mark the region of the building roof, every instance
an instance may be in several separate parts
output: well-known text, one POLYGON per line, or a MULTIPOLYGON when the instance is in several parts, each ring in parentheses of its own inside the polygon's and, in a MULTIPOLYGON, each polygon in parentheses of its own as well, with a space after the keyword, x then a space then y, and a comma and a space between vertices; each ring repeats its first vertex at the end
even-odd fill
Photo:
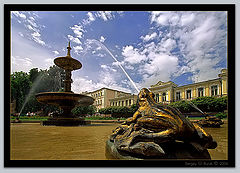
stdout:
POLYGON ((149 88, 162 87, 160 86, 165 86, 169 85, 178 86, 178 85, 171 81, 165 82, 160 81, 158 82, 157 83, 157 84, 149 86, 151 87, 149 88))
POLYGON ((179 86, 176 88, 180 88, 188 86, 197 85, 209 82, 218 81, 222 78, 216 78, 214 79, 208 80, 200 82, 190 84, 179 86))
POLYGON ((128 94, 132 94, 133 93, 129 93, 117 90, 104 87, 99 89, 98 89, 94 91, 88 92, 86 92, 87 94, 92 93, 105 89, 115 91, 124 93, 128 94))

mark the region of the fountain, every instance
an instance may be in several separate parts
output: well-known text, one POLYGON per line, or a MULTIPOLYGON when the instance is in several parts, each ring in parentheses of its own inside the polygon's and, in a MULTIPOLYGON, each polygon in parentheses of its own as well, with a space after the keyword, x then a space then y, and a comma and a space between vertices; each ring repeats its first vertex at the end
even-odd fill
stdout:
POLYGON ((73 70, 77 70, 81 68, 82 64, 77 60, 72 58, 70 54, 71 47, 70 46, 70 41, 67 48, 68 50, 67 56, 63 57, 59 57, 54 59, 54 63, 59 67, 65 70, 64 91, 65 92, 44 92, 36 94, 36 97, 37 101, 41 103, 55 105, 59 107, 62 111, 62 113, 58 114, 52 118, 50 118, 46 121, 42 121, 42 125, 68 126, 75 126, 88 124, 91 122, 87 121, 86 121, 82 118, 76 117, 72 114, 71 110, 76 106, 87 106, 93 104, 94 100, 93 98, 82 94, 77 94, 72 92, 71 89, 71 85, 72 81, 71 77, 71 73, 73 70))
POLYGON ((127 119, 124 123, 116 128, 110 136, 106 143, 106 157, 110 159, 135 160, 150 159, 201 159, 211 159, 208 149, 215 149, 217 145, 216 141, 213 140, 212 136, 208 133, 196 123, 191 122, 175 108, 165 105, 156 103, 154 99, 154 94, 144 87, 139 93, 137 103, 139 107, 132 117, 127 119))

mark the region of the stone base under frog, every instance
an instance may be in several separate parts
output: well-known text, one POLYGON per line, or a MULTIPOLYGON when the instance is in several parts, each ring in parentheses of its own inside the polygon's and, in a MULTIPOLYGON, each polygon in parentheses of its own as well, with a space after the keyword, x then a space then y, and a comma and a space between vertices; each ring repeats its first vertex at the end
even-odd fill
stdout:
MULTIPOLYGON (((106 143, 106 148, 105 155, 107 159, 111 159, 116 160, 114 159, 121 160, 136 160, 157 159, 165 159, 163 160, 172 159, 176 160, 191 159, 198 159, 198 160, 202 159, 207 160, 211 160, 210 154, 209 153, 207 149, 200 151, 196 150, 192 145, 183 143, 184 142, 177 141, 169 143, 162 143, 160 148, 163 150, 165 154, 151 155, 153 156, 140 154, 135 152, 136 153, 122 151, 117 149, 113 142, 109 141, 108 139, 106 143)), ((154 146, 158 146, 150 141, 149 143, 145 143, 146 144, 141 146, 143 147, 144 145, 144 149, 150 151, 152 150, 152 153, 157 150, 154 149, 154 146)), ((140 147, 143 143, 141 143, 137 145, 140 147)))

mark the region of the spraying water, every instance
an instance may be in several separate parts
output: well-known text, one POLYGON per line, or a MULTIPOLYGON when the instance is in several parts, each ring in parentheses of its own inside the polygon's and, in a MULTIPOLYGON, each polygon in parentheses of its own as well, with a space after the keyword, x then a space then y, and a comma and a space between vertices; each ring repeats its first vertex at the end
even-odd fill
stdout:
POLYGON ((98 44, 97 45, 106 50, 119 66, 124 73, 127 77, 131 83, 137 91, 139 93, 140 91, 137 87, 136 85, 125 70, 120 63, 115 57, 104 44, 97 40, 93 39, 89 39, 88 38, 87 43, 91 44, 92 43, 98 44))
POLYGON ((20 115, 19 113, 20 116, 23 110, 26 105, 26 104, 29 100, 32 95, 33 95, 35 90, 40 82, 43 76, 44 75, 39 75, 34 82, 29 92, 26 97, 22 107, 20 111, 20 115))
POLYGON ((205 113, 194 104, 190 101, 186 101, 185 99, 186 102, 196 109, 204 115, 207 115, 205 113))

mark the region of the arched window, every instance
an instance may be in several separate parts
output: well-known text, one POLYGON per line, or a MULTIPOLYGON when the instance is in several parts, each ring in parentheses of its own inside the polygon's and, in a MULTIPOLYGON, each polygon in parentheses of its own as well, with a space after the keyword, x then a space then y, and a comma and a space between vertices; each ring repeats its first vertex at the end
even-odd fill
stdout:
POLYGON ((162 100, 163 102, 166 101, 166 95, 165 91, 162 95, 162 100))

